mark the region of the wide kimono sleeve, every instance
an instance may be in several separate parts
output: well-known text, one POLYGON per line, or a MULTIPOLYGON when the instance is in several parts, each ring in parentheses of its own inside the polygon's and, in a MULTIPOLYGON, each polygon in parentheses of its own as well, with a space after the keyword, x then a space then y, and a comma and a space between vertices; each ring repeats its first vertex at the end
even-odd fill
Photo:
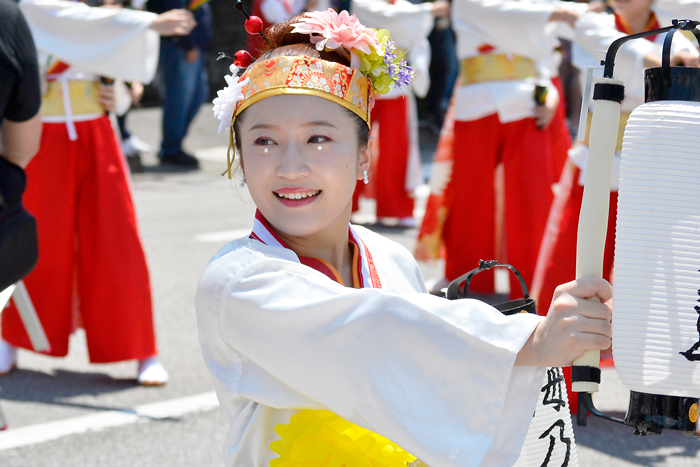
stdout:
POLYGON ((526 57, 537 59, 544 57, 551 53, 549 39, 544 32, 545 26, 555 8, 553 4, 516 1, 492 0, 454 0, 452 4, 452 19, 455 29, 458 33, 458 57, 463 58, 473 54, 479 44, 488 44, 497 49, 526 57))
POLYGON ((37 49, 84 71, 113 78, 146 83, 152 81, 157 67, 159 51, 159 34, 148 28, 157 15, 153 13, 124 9, 93 8, 82 3, 57 0, 22 0, 20 7, 27 20, 35 42, 37 49))
MULTIPOLYGON (((213 374, 220 399, 235 396, 278 409, 327 409, 352 422, 387 437, 428 464, 438 466, 511 465, 517 458, 534 410, 545 369, 533 367, 514 367, 515 357, 541 319, 530 314, 507 317, 486 304, 472 300, 450 301, 424 293, 378 289, 350 289, 335 283, 322 274, 295 261, 293 252, 244 241, 212 260, 202 276, 196 298, 200 338, 204 358, 213 374)), ((416 279, 410 264, 406 276, 409 281, 416 279)), ((395 271, 408 269, 401 264, 395 271)))

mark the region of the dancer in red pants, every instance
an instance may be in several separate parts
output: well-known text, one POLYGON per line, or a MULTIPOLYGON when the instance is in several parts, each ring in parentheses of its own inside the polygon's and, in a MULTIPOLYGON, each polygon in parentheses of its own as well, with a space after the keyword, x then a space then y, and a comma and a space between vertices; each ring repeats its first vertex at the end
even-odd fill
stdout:
MULTIPOLYGON (((158 34, 187 34, 194 25, 191 13, 176 9, 160 15, 123 9, 91 8, 84 4, 43 0, 39 2, 25 1, 20 6, 32 31, 47 81, 47 89, 42 100, 43 133, 39 152, 27 167, 27 188, 24 201, 37 220, 40 256, 36 268, 24 281, 50 343, 52 356, 67 355, 70 334, 77 326, 85 329, 90 361, 102 363, 135 359, 139 361, 138 382, 144 385, 163 385, 169 377, 157 357, 148 271, 138 232, 125 161, 105 111, 114 108, 113 91, 100 83, 100 75, 147 83, 152 80, 157 64, 158 34)), ((33 349, 15 308, 11 308, 2 313, 2 338, 0 342, 0 374, 10 371, 17 363, 17 347, 33 349)))
MULTIPOLYGON (((528 286, 532 280, 538 251, 552 198, 551 184, 555 181, 552 165, 550 135, 546 129, 558 105, 558 94, 554 85, 541 74, 545 63, 553 53, 553 39, 545 30, 548 25, 562 21, 572 23, 575 18, 568 9, 588 8, 584 6, 521 1, 455 0, 452 4, 452 21, 457 35, 458 57, 461 61, 460 81, 453 95, 453 121, 446 121, 443 132, 450 135, 449 127, 453 125, 451 156, 444 157, 434 165, 431 180, 431 193, 419 237, 416 258, 424 260, 445 256, 445 284, 475 267, 480 259, 503 259, 519 269, 528 286), (496 210, 495 176, 498 165, 503 165, 505 257, 497 258, 497 227, 501 221, 496 210), (545 106, 535 107, 535 84, 546 85, 549 89, 545 106)), ((475 292, 494 293, 494 276, 490 272, 476 277, 469 288, 475 292)), ((521 290, 517 280, 511 276, 511 290, 521 290)), ((435 284, 433 292, 441 287, 435 284)))

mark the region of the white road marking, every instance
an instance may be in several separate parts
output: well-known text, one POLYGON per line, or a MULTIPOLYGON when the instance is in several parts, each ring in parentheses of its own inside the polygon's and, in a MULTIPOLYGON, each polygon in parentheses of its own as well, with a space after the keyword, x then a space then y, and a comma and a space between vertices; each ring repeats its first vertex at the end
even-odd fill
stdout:
POLYGON ((129 409, 113 410, 72 418, 17 428, 0 431, 0 451, 32 445, 61 438, 65 436, 101 430, 107 428, 116 427, 154 419, 161 419, 184 416, 190 413, 208 411, 220 406, 214 391, 170 400, 146 404, 129 409))
POLYGON ((222 231, 205 233, 195 235, 194 240, 202 242, 212 242, 216 243, 227 242, 241 238, 249 235, 252 231, 252 227, 248 228, 239 229, 222 231))

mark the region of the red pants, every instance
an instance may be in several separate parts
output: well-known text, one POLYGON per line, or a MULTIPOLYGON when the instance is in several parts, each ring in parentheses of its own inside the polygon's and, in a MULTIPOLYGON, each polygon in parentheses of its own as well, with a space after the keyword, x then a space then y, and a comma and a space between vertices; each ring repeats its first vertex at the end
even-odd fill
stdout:
MULTIPOLYGON (((376 163, 370 168, 369 177, 373 183, 373 190, 376 201, 376 216, 403 218, 413 216, 414 200, 406 189, 406 176, 408 165, 410 145, 410 139, 408 117, 408 106, 411 102, 402 96, 394 99, 376 99, 372 114, 372 124, 378 131, 373 130, 373 134, 378 140, 378 147, 376 163)), ((353 200, 356 211, 357 199, 365 186, 359 181, 353 200)))
MULTIPOLYGON (((85 329, 90 360, 99 363, 145 358, 156 354, 149 278, 143 250, 140 242, 124 159, 118 147, 108 118, 102 117, 94 120, 76 123, 79 140, 69 141, 65 123, 44 124, 40 150, 27 168, 28 185, 24 197, 26 207, 37 219, 40 256, 36 268, 24 281, 51 345, 51 356, 64 356, 68 351, 69 336, 74 327, 74 311, 78 310, 81 320, 76 321, 85 329)), ((2 313, 2 337, 10 343, 28 349, 32 348, 16 309, 12 307, 2 313)))
MULTIPOLYGON (((547 133, 538 129, 533 118, 502 124, 496 114, 474 121, 454 121, 454 162, 451 180, 447 187, 446 202, 449 208, 443 234, 446 251, 446 279, 452 280, 478 266, 479 259, 495 259, 496 251, 494 173, 498 164, 503 163, 504 177, 506 260, 520 271, 527 284, 531 284, 538 252, 552 199, 550 168, 550 147, 547 133)), ((495 290, 492 272, 486 271, 476 276, 470 286, 470 290, 483 293, 491 293, 495 290)), ((518 280, 511 276, 511 289, 515 297, 520 289, 518 280)))
MULTIPOLYGON (((536 277, 532 296, 537 299, 537 306, 539 315, 546 315, 549 309, 554 291, 558 285, 574 280, 576 276, 576 257, 578 224, 584 188, 578 184, 580 170, 569 161, 564 171, 559 185, 560 190, 553 204, 536 269, 536 277)), ((610 280, 612 275, 614 255, 614 242, 616 226, 617 200, 618 192, 611 192, 606 243, 605 247, 603 267, 603 278, 610 280)), ((577 410, 577 394, 571 391, 571 367, 563 368, 571 410, 575 414, 577 410)))

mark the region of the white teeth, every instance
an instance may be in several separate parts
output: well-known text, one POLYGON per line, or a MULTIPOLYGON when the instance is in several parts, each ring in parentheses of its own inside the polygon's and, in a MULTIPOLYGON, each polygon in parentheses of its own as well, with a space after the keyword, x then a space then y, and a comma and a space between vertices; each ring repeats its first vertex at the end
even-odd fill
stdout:
POLYGON ((309 197, 314 196, 320 193, 320 190, 318 190, 313 192, 297 193, 276 193, 278 197, 282 198, 291 199, 301 199, 309 197))

